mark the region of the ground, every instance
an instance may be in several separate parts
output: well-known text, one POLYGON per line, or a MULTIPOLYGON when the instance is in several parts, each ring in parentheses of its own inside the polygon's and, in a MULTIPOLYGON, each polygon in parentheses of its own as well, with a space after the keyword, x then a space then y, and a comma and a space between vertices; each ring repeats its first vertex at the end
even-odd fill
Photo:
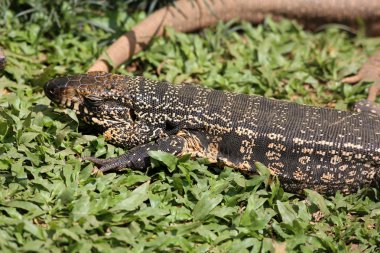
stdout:
MULTIPOLYGON (((304 195, 297 196, 283 191, 276 180, 269 177, 266 168, 259 165, 260 174, 249 177, 233 170, 207 166, 206 161, 192 161, 185 157, 178 159, 164 153, 152 153, 153 168, 146 171, 134 171, 127 169, 122 173, 92 174, 93 164, 81 161, 80 157, 92 155, 106 157, 122 154, 124 150, 105 143, 103 136, 83 126, 72 112, 52 106, 42 91, 43 83, 53 76, 84 72, 108 44, 143 18, 154 5, 140 6, 133 1, 103 1, 61 1, 57 4, 46 0, 27 3, 23 1, 5 1, 0 4, 0 43, 8 57, 8 66, 0 80, 0 242, 0 251, 77 252, 126 252, 158 252, 162 251, 211 252, 298 252, 378 252, 380 248, 380 191, 372 187, 349 196, 338 193, 334 196, 324 197, 306 189, 304 195)), ((352 86, 339 82, 343 77, 356 72, 368 56, 380 47, 380 39, 364 37, 361 30, 356 37, 332 25, 317 33, 303 30, 296 22, 285 20, 278 24, 267 18, 264 24, 257 26, 248 23, 234 22, 223 24, 192 34, 181 34, 168 29, 165 38, 155 39, 148 49, 135 57, 115 72, 136 75, 179 83, 185 81, 195 82, 213 88, 260 95, 302 103, 347 110, 353 102, 366 98, 368 83, 352 86)))

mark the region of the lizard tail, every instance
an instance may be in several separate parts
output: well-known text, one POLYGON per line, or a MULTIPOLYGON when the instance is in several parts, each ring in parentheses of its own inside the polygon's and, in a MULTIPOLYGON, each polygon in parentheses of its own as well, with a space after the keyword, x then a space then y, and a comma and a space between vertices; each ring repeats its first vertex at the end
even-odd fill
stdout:
POLYGON ((216 0, 212 1, 204 0, 177 0, 173 5, 162 8, 153 13, 114 42, 97 60, 87 71, 103 71, 108 72, 112 68, 116 68, 124 62, 147 46, 154 36, 161 36, 164 32, 164 28, 168 26, 180 32, 187 32, 196 30, 211 26, 220 21, 227 21, 235 19, 246 20, 255 23, 262 22, 266 15, 271 15, 275 20, 282 17, 293 18, 305 23, 309 28, 315 28, 324 23, 329 22, 338 22, 354 26, 359 18, 365 22, 369 31, 373 34, 380 33, 380 4, 372 0, 337 0, 333 1, 325 0, 311 0, 307 1, 301 0, 284 1, 280 0, 216 0))

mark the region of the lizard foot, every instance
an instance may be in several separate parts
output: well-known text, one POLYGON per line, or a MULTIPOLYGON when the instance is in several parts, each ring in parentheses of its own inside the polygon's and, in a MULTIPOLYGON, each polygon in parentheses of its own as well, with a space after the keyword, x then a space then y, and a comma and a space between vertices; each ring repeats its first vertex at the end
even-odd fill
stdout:
POLYGON ((342 80, 342 82, 351 83, 351 84, 356 83, 360 81, 370 81, 375 82, 369 87, 368 98, 366 98, 370 101, 375 101, 375 100, 377 96, 380 92, 380 51, 378 52, 377 52, 368 59, 363 65, 357 74, 353 76, 347 77, 342 80))
POLYGON ((129 161, 130 161, 126 155, 127 154, 117 157, 103 159, 94 157, 83 157, 82 160, 87 160, 92 162, 96 164, 96 165, 100 165, 100 168, 97 170, 104 172, 111 170, 118 169, 120 169, 124 167, 129 167, 129 161))
POLYGON ((365 112, 374 114, 380 116, 380 105, 372 101, 366 100, 361 100, 363 101, 359 101, 354 104, 353 110, 357 112, 365 112))
POLYGON ((175 135, 173 135, 163 139, 159 139, 155 142, 153 142, 137 146, 131 149, 126 153, 118 157, 103 159, 98 158, 94 157, 85 157, 81 159, 87 160, 92 162, 100 166, 99 170, 103 172, 114 170, 119 170, 123 168, 140 169, 144 169, 150 166, 150 158, 149 154, 148 154, 150 150, 160 150, 165 151, 171 153, 175 155, 179 154, 183 149, 185 145, 185 139, 175 135))

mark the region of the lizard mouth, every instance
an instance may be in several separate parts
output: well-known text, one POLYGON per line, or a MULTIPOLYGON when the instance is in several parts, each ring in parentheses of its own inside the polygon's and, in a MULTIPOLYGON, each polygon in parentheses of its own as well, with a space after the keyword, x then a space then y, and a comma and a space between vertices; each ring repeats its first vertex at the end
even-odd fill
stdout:
POLYGON ((57 104, 62 107, 72 109, 79 113, 79 108, 81 103, 82 103, 81 97, 77 92, 75 88, 68 86, 67 87, 67 83, 68 79, 64 77, 59 77, 61 78, 57 78, 53 79, 46 84, 44 88, 44 91, 46 95, 53 103, 57 104))
POLYGON ((61 104, 61 101, 66 97, 67 83, 67 78, 55 78, 46 83, 46 85, 44 87, 44 91, 47 97, 52 101, 57 104, 61 104))

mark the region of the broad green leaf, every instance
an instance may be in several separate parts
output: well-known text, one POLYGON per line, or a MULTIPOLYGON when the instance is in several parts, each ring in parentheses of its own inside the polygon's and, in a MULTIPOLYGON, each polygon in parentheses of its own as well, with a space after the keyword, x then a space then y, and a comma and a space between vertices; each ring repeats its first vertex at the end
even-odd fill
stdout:
POLYGON ((287 224, 293 225, 292 224, 295 219, 297 219, 297 215, 296 213, 290 204, 287 202, 284 203, 280 201, 277 201, 276 203, 283 222, 287 224))
POLYGON ((203 220, 218 204, 222 201, 223 197, 221 194, 219 194, 215 196, 211 196, 207 194, 204 194, 202 198, 198 201, 193 210, 192 214, 194 218, 195 221, 203 220))
POLYGON ((142 203, 148 199, 148 192, 150 184, 150 181, 148 181, 143 184, 132 191, 130 195, 125 199, 116 204, 113 208, 109 210, 113 212, 122 211, 132 211, 138 208, 142 203))
POLYGON ((175 170, 178 160, 179 159, 175 156, 171 154, 165 152, 159 151, 149 151, 148 153, 150 157, 151 157, 161 162, 167 166, 170 172, 172 172, 175 170))
POLYGON ((325 214, 323 215, 329 215, 330 213, 330 212, 327 206, 324 198, 320 194, 316 192, 311 190, 305 189, 305 192, 308 198, 313 204, 317 205, 320 210, 325 214))
POLYGON ((83 195, 73 203, 73 209, 71 213, 71 214, 73 217, 74 221, 76 221, 82 218, 87 218, 91 211, 90 208, 90 197, 87 195, 83 195))

